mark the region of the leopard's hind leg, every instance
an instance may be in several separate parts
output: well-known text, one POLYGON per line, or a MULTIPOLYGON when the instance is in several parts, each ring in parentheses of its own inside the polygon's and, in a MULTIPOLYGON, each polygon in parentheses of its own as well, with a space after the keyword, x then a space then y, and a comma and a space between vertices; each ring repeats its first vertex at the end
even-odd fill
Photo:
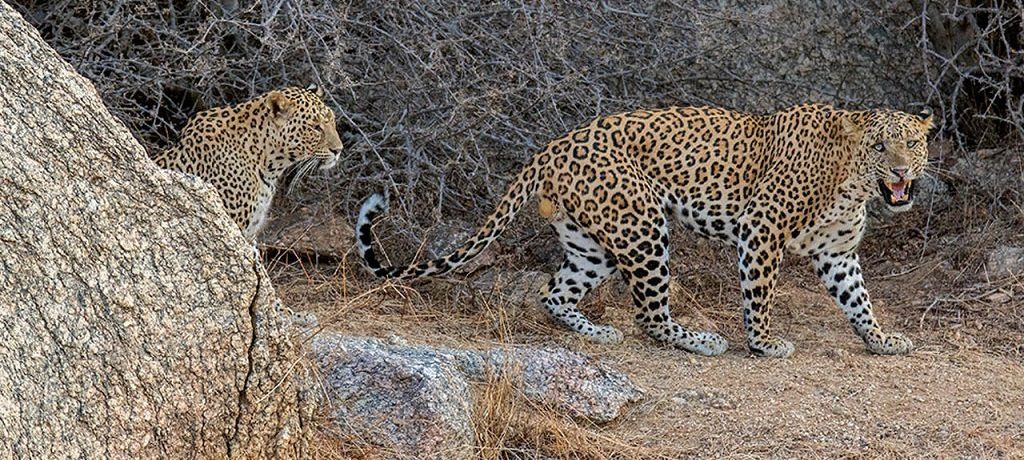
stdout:
POLYGON ((619 268, 627 282, 636 308, 635 322, 652 338, 691 352, 707 356, 719 355, 728 349, 728 341, 718 333, 691 330, 675 321, 671 315, 669 305, 669 291, 670 275, 668 267, 669 254, 668 239, 668 230, 664 216, 659 215, 636 227, 624 229, 622 237, 631 243, 621 249, 617 247, 615 252, 619 268), (645 233, 641 228, 651 229, 645 233))
POLYGON ((636 308, 635 322, 650 337, 688 351, 709 356, 721 354, 728 348, 728 342, 721 335, 711 332, 691 330, 673 320, 669 306, 669 289, 670 275, 668 267, 669 256, 668 225, 665 203, 643 178, 620 173, 615 189, 602 212, 590 214, 587 229, 600 240, 607 253, 614 259, 617 268, 626 280, 636 308))
POLYGON ((565 251, 565 258, 558 271, 549 284, 542 302, 549 315, 564 326, 586 336, 595 342, 613 344, 621 342, 623 336, 621 332, 612 326, 595 324, 577 308, 578 302, 591 290, 616 271, 614 259, 609 258, 606 251, 577 225, 567 218, 561 218, 552 224, 565 251))

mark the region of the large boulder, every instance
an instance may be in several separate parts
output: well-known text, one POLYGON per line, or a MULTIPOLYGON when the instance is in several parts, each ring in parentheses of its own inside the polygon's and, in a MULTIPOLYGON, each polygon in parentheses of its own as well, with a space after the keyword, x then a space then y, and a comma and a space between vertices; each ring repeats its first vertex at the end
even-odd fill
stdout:
POLYGON ((314 405, 297 378, 306 371, 265 271, 235 225, 221 209, 214 190, 194 179, 157 169, 131 134, 107 112, 92 85, 60 58, 10 6, 0 3, 0 185, 0 406, 0 458, 285 458, 306 456, 314 405))

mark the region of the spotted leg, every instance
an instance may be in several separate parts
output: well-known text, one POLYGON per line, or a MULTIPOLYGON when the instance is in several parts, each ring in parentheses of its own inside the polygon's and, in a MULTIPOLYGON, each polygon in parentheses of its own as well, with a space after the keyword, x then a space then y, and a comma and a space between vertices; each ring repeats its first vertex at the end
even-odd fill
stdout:
POLYGON ((890 355, 907 355, 913 348, 912 342, 902 335, 893 333, 889 334, 884 333, 874 317, 868 293, 864 285, 858 257, 853 251, 842 253, 824 253, 811 255, 816 272, 827 288, 830 294, 845 314, 854 330, 864 341, 869 351, 877 354, 890 355))
POLYGON ((596 325, 577 308, 577 303, 591 290, 616 271, 614 260, 610 259, 603 248, 568 219, 553 222, 553 226, 565 251, 565 258, 557 274, 552 278, 542 302, 549 315, 564 326, 582 334, 599 343, 615 344, 622 341, 623 334, 614 327, 607 325, 596 325))
POLYGON ((624 229, 618 240, 615 252, 619 267, 628 283, 637 312, 635 322, 651 337, 691 352, 707 356, 719 355, 728 349, 728 341, 717 333, 690 330, 674 321, 671 316, 669 305, 669 288, 670 276, 668 266, 669 255, 667 222, 664 215, 659 215, 646 222, 640 222, 637 226, 624 229))
POLYGON ((779 239, 771 237, 772 233, 767 229, 746 223, 741 223, 739 233, 738 248, 740 281, 743 298, 743 319, 749 349, 756 356, 784 358, 792 354, 794 347, 791 342, 771 336, 771 309, 773 304, 777 274, 782 257, 782 246, 779 239))

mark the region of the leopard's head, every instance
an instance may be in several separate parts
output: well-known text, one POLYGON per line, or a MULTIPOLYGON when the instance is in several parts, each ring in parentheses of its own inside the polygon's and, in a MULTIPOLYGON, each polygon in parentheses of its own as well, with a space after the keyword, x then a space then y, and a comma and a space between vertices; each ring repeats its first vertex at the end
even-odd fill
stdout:
POLYGON ((859 140, 856 148, 861 154, 857 157, 866 159, 868 163, 862 170, 866 172, 887 207, 894 212, 901 212, 911 209, 914 197, 914 181, 919 178, 928 162, 927 136, 933 125, 933 118, 929 109, 917 114, 888 110, 877 110, 857 113, 859 116, 845 118, 847 132, 856 133, 859 140))
POLYGON ((315 161, 321 169, 327 169, 335 165, 343 148, 342 142, 335 126, 335 114, 323 101, 323 91, 314 85, 306 88, 291 87, 267 93, 263 102, 270 114, 275 132, 274 138, 279 146, 279 153, 271 160, 285 162, 282 166, 287 167, 294 163, 306 161, 315 161))

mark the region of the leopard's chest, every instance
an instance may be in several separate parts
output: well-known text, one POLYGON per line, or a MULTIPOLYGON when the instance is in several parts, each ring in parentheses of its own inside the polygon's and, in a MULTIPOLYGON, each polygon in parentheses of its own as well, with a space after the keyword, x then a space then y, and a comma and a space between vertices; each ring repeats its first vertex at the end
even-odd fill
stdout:
POLYGON ((276 190, 275 184, 271 182, 261 181, 260 187, 255 199, 252 214, 249 220, 249 224, 243 233, 249 239, 254 239, 256 235, 265 224, 267 219, 268 212, 276 190))

